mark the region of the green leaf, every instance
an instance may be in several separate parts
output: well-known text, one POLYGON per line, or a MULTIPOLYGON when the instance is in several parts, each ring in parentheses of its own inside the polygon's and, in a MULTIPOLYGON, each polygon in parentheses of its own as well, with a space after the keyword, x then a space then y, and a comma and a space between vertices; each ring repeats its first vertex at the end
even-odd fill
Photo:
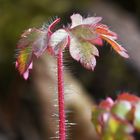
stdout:
POLYGON ((131 136, 130 138, 130 133, 132 133, 134 129, 133 128, 130 124, 126 122, 119 119, 112 115, 111 114, 106 124, 105 126, 104 124, 104 132, 102 138, 104 140, 130 140, 131 136))
POLYGON ((31 46, 32 48, 32 50, 37 57, 41 56, 43 52, 44 52, 47 47, 47 31, 45 30, 37 29, 35 28, 31 28, 29 29, 22 34, 21 39, 20 39, 17 47, 19 48, 23 48, 31 46))
POLYGON ((126 101, 119 101, 115 103, 111 110, 111 112, 117 116, 118 117, 124 120, 128 118, 130 116, 128 116, 130 112, 132 107, 130 102, 126 101))
POLYGON ((71 29, 71 33, 78 38, 81 38, 87 40, 92 40, 97 38, 98 36, 98 35, 95 31, 95 29, 94 31, 91 25, 80 25, 78 26, 77 26, 71 29))
POLYGON ((95 46, 88 42, 80 38, 76 38, 75 36, 71 35, 70 38, 70 53, 73 58, 78 61, 80 61, 83 66, 88 69, 94 70, 94 68, 96 65, 96 61, 95 56, 99 56, 99 54, 98 50, 95 46))
POLYGON ((46 50, 47 46, 47 32, 48 31, 39 29, 33 28, 31 29, 29 29, 24 32, 21 36, 21 38, 18 43, 17 50, 17 67, 21 75, 27 70, 32 60, 33 54, 37 57, 41 56, 44 51, 46 50))
POLYGON ((31 47, 27 47, 25 48, 21 48, 18 54, 17 59, 17 66, 19 71, 21 75, 27 70, 32 60, 32 48, 31 47))
POLYGON ((106 113, 108 112, 103 109, 96 107, 94 107, 92 113, 92 123, 93 123, 96 130, 99 134, 101 134, 103 130, 102 129, 103 120, 100 120, 101 116, 105 113, 106 113))
POLYGON ((55 55, 58 54, 60 48, 62 51, 68 44, 69 40, 68 36, 69 37, 68 33, 63 29, 60 29, 56 31, 51 35, 49 43, 49 46, 52 48, 53 52, 55 55))

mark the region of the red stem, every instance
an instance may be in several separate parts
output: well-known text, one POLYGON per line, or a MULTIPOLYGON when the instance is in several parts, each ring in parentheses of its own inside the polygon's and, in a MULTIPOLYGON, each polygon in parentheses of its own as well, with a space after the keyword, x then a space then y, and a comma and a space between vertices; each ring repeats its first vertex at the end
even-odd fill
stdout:
POLYGON ((59 140, 65 140, 66 138, 66 134, 65 119, 65 114, 64 99, 64 84, 63 69, 63 52, 60 50, 58 54, 57 62, 58 72, 58 96, 59 112, 59 140))

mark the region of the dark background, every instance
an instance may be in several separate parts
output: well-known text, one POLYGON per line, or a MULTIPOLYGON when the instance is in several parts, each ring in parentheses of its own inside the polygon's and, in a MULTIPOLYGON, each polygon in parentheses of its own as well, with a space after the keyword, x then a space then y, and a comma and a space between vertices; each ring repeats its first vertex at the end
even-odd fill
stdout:
MULTIPOLYGON (((96 3, 99 7, 97 11, 101 11, 99 16, 102 16, 102 10, 100 6, 102 3, 111 6, 112 5, 118 7, 118 12, 121 17, 120 9, 127 15, 131 15, 130 22, 134 17, 136 22, 134 24, 137 28, 137 32, 140 32, 140 1, 138 0, 76 0, 78 1, 72 0, 0 0, 0 95, 1 113, 8 109, 11 114, 13 110, 11 106, 14 104, 18 104, 17 101, 19 97, 16 95, 20 93, 20 100, 24 103, 24 107, 31 108, 32 112, 36 112, 33 114, 37 114, 36 105, 37 100, 34 96, 34 91, 31 86, 32 80, 24 81, 19 75, 14 65, 15 61, 15 49, 21 33, 26 29, 33 27, 39 27, 51 17, 56 16, 60 16, 65 25, 71 20, 69 18, 72 13, 80 12, 83 16, 92 15, 98 15, 94 9, 96 9, 96 3), (24 92, 28 92, 28 94, 24 92)), ((80 82, 83 86, 88 92, 91 97, 98 102, 102 99, 108 96, 114 98, 121 92, 130 92, 137 95, 140 95, 140 70, 138 66, 137 61, 132 61, 130 56, 130 60, 126 60, 114 52, 106 42, 103 47, 99 47, 100 56, 97 60, 97 65, 94 72, 89 71, 83 68, 80 64, 76 62, 67 54, 67 59, 65 64, 67 68, 80 82)), ((5 124, 1 126, 1 131, 4 137, 10 137, 9 131, 5 128, 4 130, 5 124)), ((16 135, 16 139, 22 139, 17 128, 16 131, 19 135, 16 135)), ((125 37, 129 36, 131 43, 131 37, 135 36, 135 34, 126 34, 125 37)), ((132 60, 135 55, 135 51, 131 52, 132 60)), ((114 27, 110 22, 109 27, 113 27, 115 30, 115 25, 114 27)), ((133 46, 129 45, 132 46, 127 50, 133 50, 133 46)), ((124 47, 128 48, 127 47, 124 42, 124 47)), ((136 50, 140 52, 140 48, 136 50)), ((108 13, 107 12, 108 16, 112 13, 108 13)), ((120 43, 123 39, 120 38, 120 43)), ((119 27, 123 30, 122 26, 119 27)), ((140 44, 136 46, 139 47, 140 44)), ((138 56, 137 59, 140 59, 138 56)), ((135 41, 133 44, 135 45, 135 41)))

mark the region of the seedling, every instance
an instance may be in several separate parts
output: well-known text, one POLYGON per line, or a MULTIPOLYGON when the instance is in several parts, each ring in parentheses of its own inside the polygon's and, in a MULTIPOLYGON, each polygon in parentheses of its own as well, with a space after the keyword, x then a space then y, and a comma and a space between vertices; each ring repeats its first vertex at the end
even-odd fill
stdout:
POLYGON ((57 30, 53 32, 53 30, 56 24, 60 23, 60 18, 55 19, 51 24, 38 29, 36 28, 31 28, 25 31, 21 36, 21 38, 18 43, 17 48, 18 53, 17 54, 16 67, 21 75, 23 76, 25 80, 27 80, 29 76, 29 72, 33 67, 33 57, 39 58, 42 54, 48 51, 52 55, 57 58, 58 78, 58 92, 59 114, 59 140, 65 140, 66 138, 65 116, 64 103, 64 89, 63 66, 63 52, 67 46, 72 57, 72 58, 78 61, 86 68, 93 71, 96 65, 96 56, 99 56, 99 52, 95 45, 102 46, 103 46, 103 40, 109 43, 115 51, 123 57, 127 58, 129 57, 126 50, 120 45, 116 42, 117 38, 117 34, 111 31, 106 25, 99 23, 102 19, 101 17, 90 17, 84 18, 79 14, 74 14, 70 17, 72 22, 70 26, 65 27, 58 29, 57 30))

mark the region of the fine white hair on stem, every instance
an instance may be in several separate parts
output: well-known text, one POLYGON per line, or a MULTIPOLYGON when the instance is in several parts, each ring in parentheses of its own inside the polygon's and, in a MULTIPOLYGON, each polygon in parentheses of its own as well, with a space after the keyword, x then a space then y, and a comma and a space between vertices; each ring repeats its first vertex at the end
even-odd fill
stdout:
MULTIPOLYGON (((73 66, 73 62, 77 63, 76 62, 75 60, 74 62, 69 53, 69 50, 66 48, 64 52, 64 57, 63 61, 64 67, 64 71, 66 71, 72 74, 72 75, 76 75, 77 73, 76 69, 72 69, 75 68, 73 66)), ((81 65, 81 67, 82 67, 82 66, 81 65)))
POLYGON ((59 139, 59 136, 54 136, 56 137, 50 137, 50 139, 59 139))
POLYGON ((52 16, 54 17, 50 17, 45 23, 44 22, 41 28, 42 29, 48 29, 48 28, 51 24, 53 22, 59 17, 57 16, 52 16))

